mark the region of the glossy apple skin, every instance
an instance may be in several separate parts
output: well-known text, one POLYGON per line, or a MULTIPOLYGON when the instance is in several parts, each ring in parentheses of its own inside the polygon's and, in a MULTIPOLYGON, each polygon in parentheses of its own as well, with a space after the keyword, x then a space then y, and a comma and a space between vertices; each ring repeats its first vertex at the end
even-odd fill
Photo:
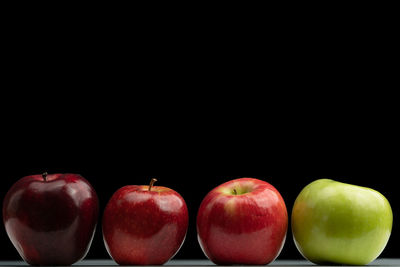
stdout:
POLYGON ((92 186, 81 176, 77 174, 49 174, 45 182, 41 174, 23 177, 12 186, 6 195, 3 204, 3 220, 7 234, 20 255, 26 262, 32 265, 70 265, 85 257, 92 241, 98 217, 98 198, 92 186))
POLYGON ((158 186, 153 186, 149 192, 149 186, 128 185, 121 188, 115 192, 109 201, 105 209, 102 222, 103 237, 106 248, 110 256, 120 265, 160 265, 165 263, 175 255, 179 250, 184 241, 187 232, 188 224, 188 210, 184 199, 175 191, 166 187, 158 186))
POLYGON ((226 182, 210 191, 203 200, 200 206, 197 217, 197 224, 198 240, 205 255, 212 261, 217 264, 227 265, 236 264, 264 265, 273 261, 279 254, 284 244, 288 225, 288 216, 286 207, 283 199, 279 192, 270 184, 264 181, 252 178, 241 178, 226 182), (234 195, 234 187, 238 194, 234 195))
POLYGON ((293 235, 296 246, 302 255, 313 263, 322 264, 366 265, 377 258, 386 246, 391 233, 393 217, 389 202, 383 195, 373 189, 342 183, 327 179, 319 179, 306 186, 300 193, 294 203, 291 222, 293 235))

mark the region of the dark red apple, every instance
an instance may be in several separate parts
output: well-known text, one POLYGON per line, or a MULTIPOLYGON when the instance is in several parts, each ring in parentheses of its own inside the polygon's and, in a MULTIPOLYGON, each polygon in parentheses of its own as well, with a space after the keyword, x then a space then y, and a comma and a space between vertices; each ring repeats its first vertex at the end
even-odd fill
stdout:
POLYGON ((3 220, 7 234, 20 255, 26 262, 32 265, 70 265, 85 257, 90 246, 94 234, 98 216, 98 199, 94 190, 87 180, 77 174, 45 174, 26 176, 16 182, 10 189, 6 195, 3 204, 3 220))
POLYGON ((288 216, 286 207, 283 199, 278 191, 270 184, 264 181, 252 178, 242 178, 229 181, 215 188, 207 194, 200 206, 197 217, 197 225, 198 239, 201 247, 206 256, 212 261, 217 264, 227 265, 236 264, 264 265, 273 261, 279 254, 284 244, 288 225, 288 216))
POLYGON ((188 212, 186 204, 183 198, 175 191, 169 188, 160 186, 153 186, 153 183, 157 180, 153 179, 149 186, 144 186, 131 185, 122 187, 113 194, 105 209, 102 222, 103 237, 107 251, 116 262, 121 265, 159 265, 163 264, 173 257, 178 251, 183 243, 186 235, 188 224, 188 212))

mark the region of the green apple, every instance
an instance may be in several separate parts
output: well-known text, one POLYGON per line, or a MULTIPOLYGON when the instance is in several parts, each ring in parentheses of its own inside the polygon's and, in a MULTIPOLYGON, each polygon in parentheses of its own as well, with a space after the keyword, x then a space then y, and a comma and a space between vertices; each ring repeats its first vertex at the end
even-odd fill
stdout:
POLYGON ((376 259, 386 246, 391 233, 393 218, 391 207, 387 199, 381 194, 373 189, 339 182, 328 179, 319 179, 306 186, 300 193, 295 201, 292 212, 291 223, 293 236, 296 246, 301 254, 310 261, 317 264, 327 264, 364 265, 369 263, 376 259))

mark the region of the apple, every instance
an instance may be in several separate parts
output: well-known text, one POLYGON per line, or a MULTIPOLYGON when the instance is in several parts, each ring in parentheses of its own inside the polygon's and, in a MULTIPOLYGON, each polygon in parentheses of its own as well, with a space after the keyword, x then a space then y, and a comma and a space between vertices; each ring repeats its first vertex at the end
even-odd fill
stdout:
POLYGON ((389 202, 383 195, 373 189, 339 182, 328 179, 319 179, 306 186, 300 193, 295 201, 292 212, 291 222, 294 241, 299 251, 305 258, 314 263, 319 264, 365 265, 377 258, 386 246, 391 233, 393 217, 389 202))
POLYGON ((45 173, 41 175, 34 175, 23 177, 14 184, 6 194, 3 204, 3 220, 7 234, 20 255, 26 262, 32 265, 70 265, 85 257, 91 244, 95 230, 98 216, 98 199, 95 191, 86 179, 77 174, 49 174, 45 173))
POLYGON ((169 260, 178 252, 184 241, 187 232, 188 224, 188 210, 185 202, 181 195, 169 188, 161 186, 152 186, 157 179, 152 179, 149 185, 131 185, 125 186, 116 191, 107 204, 104 213, 102 223, 103 237, 106 248, 110 256, 120 265, 160 265, 165 263, 169 260))
POLYGON ((197 220, 197 226, 198 240, 205 255, 214 263, 224 265, 239 264, 264 265, 273 261, 279 254, 284 244, 286 236, 288 224, 288 216, 286 207, 283 199, 279 192, 270 184, 262 180, 251 178, 240 178, 223 183, 212 190, 206 195, 202 202, 198 211, 197 220))

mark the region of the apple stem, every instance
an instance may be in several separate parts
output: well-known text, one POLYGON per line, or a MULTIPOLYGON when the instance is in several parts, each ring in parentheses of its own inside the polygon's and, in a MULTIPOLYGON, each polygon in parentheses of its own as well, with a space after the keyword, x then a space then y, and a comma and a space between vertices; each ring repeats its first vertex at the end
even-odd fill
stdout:
POLYGON ((237 195, 237 192, 235 188, 233 190, 234 195, 237 195))
POLYGON ((47 182, 47 177, 48 173, 46 172, 45 171, 42 175, 44 181, 47 182))
POLYGON ((150 184, 148 190, 149 191, 151 191, 151 189, 153 185, 157 180, 158 179, 152 178, 150 182, 150 184))

